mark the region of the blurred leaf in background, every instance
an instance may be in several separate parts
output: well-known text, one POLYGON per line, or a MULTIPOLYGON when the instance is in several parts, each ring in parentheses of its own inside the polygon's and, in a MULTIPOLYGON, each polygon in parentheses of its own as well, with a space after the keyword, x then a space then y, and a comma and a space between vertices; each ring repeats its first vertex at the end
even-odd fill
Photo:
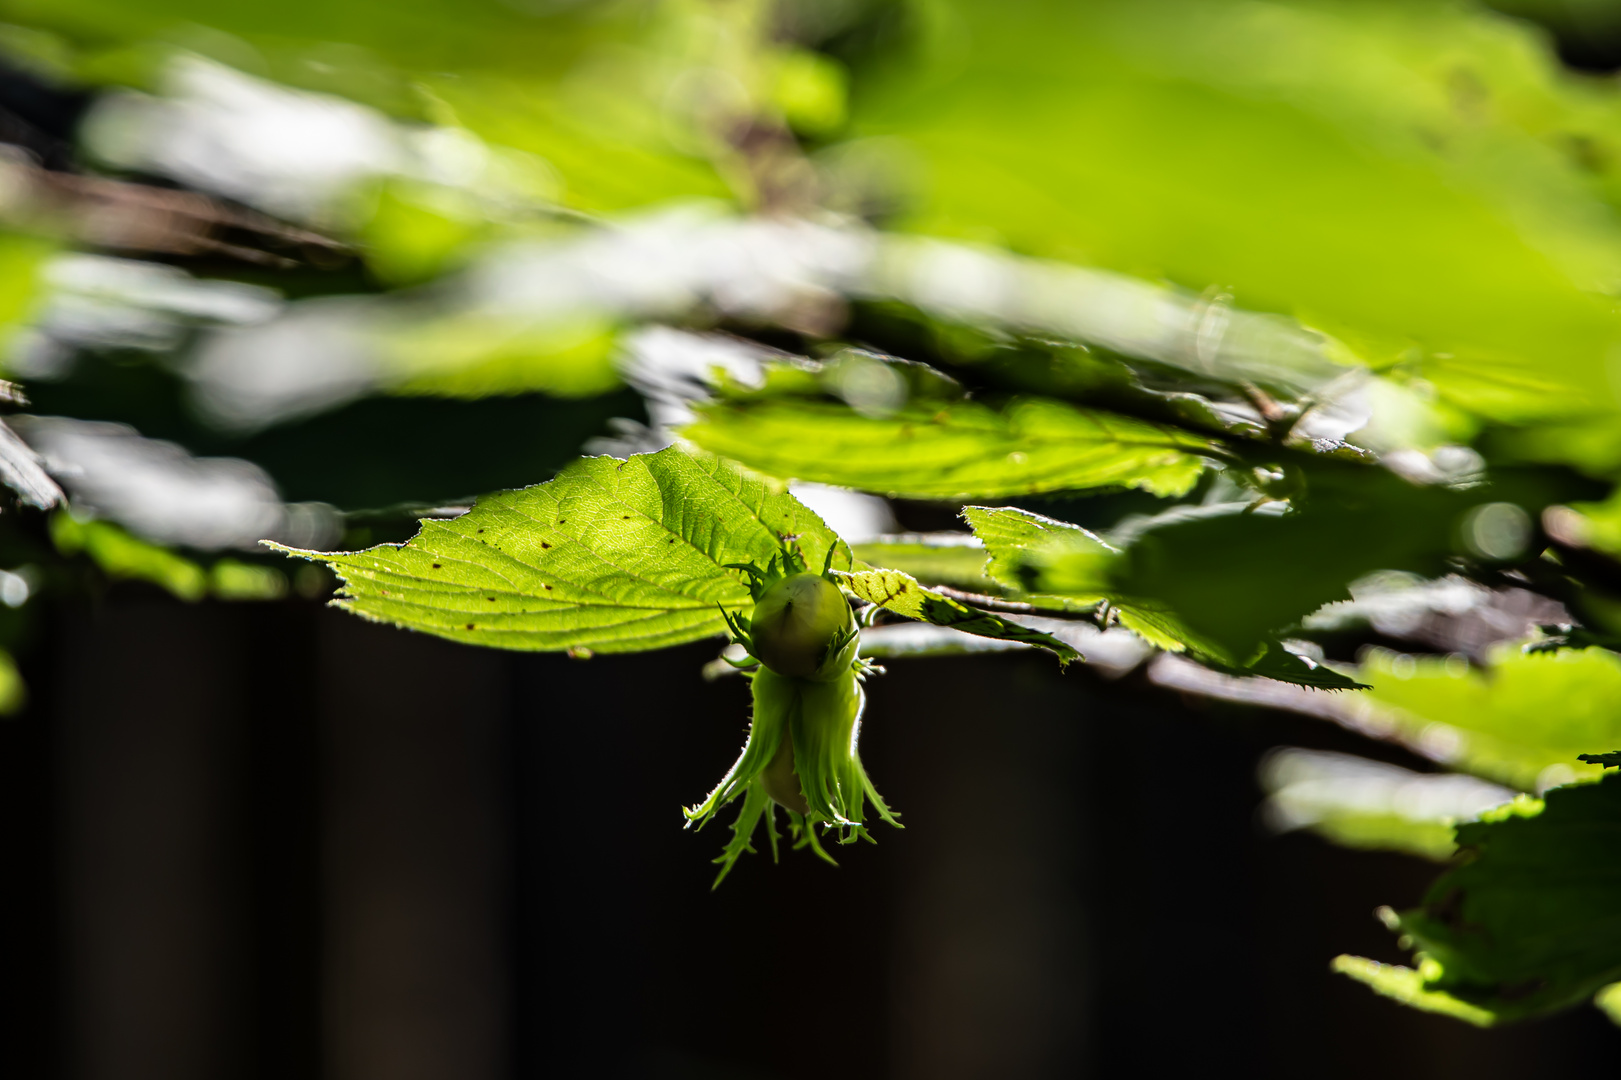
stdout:
POLYGON ((1419 909, 1388 918, 1392 929, 1408 936, 1421 955, 1417 969, 1390 967, 1347 956, 1336 961, 1337 969, 1400 1001, 1484 1025, 1534 1015, 1586 1000, 1621 975, 1621 939, 1617 939, 1617 908, 1621 877, 1612 858, 1621 782, 1612 776, 1600 782, 1554 789, 1542 800, 1522 798, 1458 829, 1458 841, 1471 857, 1436 881, 1419 909))

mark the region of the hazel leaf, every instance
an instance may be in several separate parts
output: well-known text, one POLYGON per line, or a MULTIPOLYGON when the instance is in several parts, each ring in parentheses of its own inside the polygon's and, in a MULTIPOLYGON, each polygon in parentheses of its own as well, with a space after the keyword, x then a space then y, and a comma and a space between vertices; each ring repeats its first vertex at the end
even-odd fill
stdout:
POLYGON ((975 402, 914 402, 884 416, 866 415, 842 403, 811 398, 757 397, 716 400, 700 407, 698 419, 683 430, 684 436, 704 448, 775 476, 843 486, 895 496, 930 499, 967 499, 1102 488, 1139 488, 1160 496, 1183 495, 1195 484, 1217 447, 1210 441, 1185 431, 1044 399, 1018 399, 999 409, 975 402))
POLYGON ((977 636, 1025 643, 1050 650, 1066 665, 1080 656, 1073 648, 1047 633, 1027 627, 974 607, 922 585, 910 575, 898 570, 878 569, 851 573, 834 572, 836 579, 857 597, 900 615, 934 625, 950 627, 977 636))
POLYGON ((481 499, 471 512, 453 520, 425 520, 413 540, 352 552, 326 553, 269 545, 288 554, 331 565, 344 582, 334 604, 361 616, 459 641, 516 650, 630 652, 664 647, 727 632, 722 612, 743 612, 754 604, 742 572, 726 564, 768 565, 791 539, 810 565, 851 566, 849 547, 811 511, 778 484, 721 460, 671 447, 653 454, 580 459, 546 483, 481 499))
POLYGON ((1336 969, 1412 1006, 1448 1014, 1485 1027, 1577 1005, 1621 977, 1621 865, 1615 858, 1621 839, 1621 774, 1609 774, 1598 782, 1554 788, 1541 800, 1523 796, 1457 828, 1457 839, 1466 859, 1434 882, 1418 909, 1386 917, 1392 929, 1410 938, 1420 957, 1414 968, 1389 968, 1350 956, 1336 960, 1336 969))
POLYGON ((1257 676, 1320 689, 1357 689, 1363 685, 1327 667, 1283 649, 1276 641, 1269 640, 1257 658, 1243 665, 1218 644, 1192 630, 1161 602, 1150 598, 1124 595, 1110 585, 1107 571, 1120 552, 1085 528, 1013 507, 968 506, 961 512, 988 553, 987 575, 1036 608, 1059 611, 1082 611, 1105 600, 1111 604, 1121 624, 1159 649, 1185 654, 1212 669, 1234 676, 1257 676), (1062 592, 1023 593, 1016 591, 1042 580, 1064 587, 1062 592), (1056 559, 1065 563, 1066 573, 1062 579, 1045 571, 1056 559))
POLYGON ((950 586, 980 593, 997 593, 1005 590, 987 574, 987 550, 970 536, 960 533, 938 533, 891 536, 851 545, 855 558, 871 567, 886 567, 902 570, 925 582, 950 586))
MULTIPOLYGON (((1089 556, 1096 562, 1107 561, 1117 553, 1090 531, 1079 526, 1012 507, 967 506, 961 513, 990 556, 984 572, 1003 587, 1023 593, 1034 580, 1024 560, 1029 552, 1059 549, 1076 559, 1089 556)), ((1103 590, 1082 590, 1073 594, 1037 593, 1020 596, 1037 606, 1062 611, 1080 611, 1096 605, 1107 593, 1103 590)))

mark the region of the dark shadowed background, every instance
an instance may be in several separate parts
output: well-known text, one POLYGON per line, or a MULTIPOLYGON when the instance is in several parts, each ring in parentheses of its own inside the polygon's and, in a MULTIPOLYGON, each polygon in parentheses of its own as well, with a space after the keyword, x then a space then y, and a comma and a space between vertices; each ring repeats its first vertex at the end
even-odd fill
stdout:
POLYGON ((94 606, 58 610, 27 674, 45 692, 0 730, 5 858, 4 1075, 95 1078, 325 1077, 334 1080, 530 1077, 949 1078, 1200 1075, 1222 1067, 1261 1077, 1362 1075, 1372 1059, 1388 1077, 1506 1077, 1548 1072, 1599 1076, 1621 1038, 1595 1010, 1492 1033, 1397 1008, 1327 970, 1336 952, 1401 958, 1372 909, 1417 898, 1433 871, 1413 859, 1334 848, 1309 835, 1271 836, 1256 823, 1255 761, 1278 742, 1335 748, 1352 739, 1314 721, 1234 707, 1189 708, 1164 690, 1104 680, 1033 655, 907 661, 873 682, 863 748, 871 773, 909 828, 838 852, 837 870, 800 853, 746 859, 718 892, 708 888, 723 834, 683 832, 679 811, 716 781, 742 741, 749 703, 741 680, 701 681, 710 646, 587 661, 480 651, 368 624, 309 603, 187 606, 133 586, 94 606))

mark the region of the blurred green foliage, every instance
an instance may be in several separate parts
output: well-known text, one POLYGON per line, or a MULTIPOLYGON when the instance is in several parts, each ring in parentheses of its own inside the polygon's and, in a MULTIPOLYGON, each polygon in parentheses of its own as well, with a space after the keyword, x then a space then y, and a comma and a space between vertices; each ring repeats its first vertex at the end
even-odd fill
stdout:
POLYGON ((58 512, 51 519, 51 536, 59 552, 70 556, 84 552, 111 577, 143 580, 159 586, 182 600, 194 601, 206 595, 208 576, 201 567, 163 547, 140 540, 115 524, 99 521, 81 521, 70 513, 58 512))
POLYGON ((1250 4, 1176 2, 1062 4, 1019 0, 994 6, 927 4, 928 32, 912 64, 899 66, 858 97, 853 128, 868 139, 894 138, 919 163, 921 200, 906 226, 1171 280, 1195 290, 1217 284, 1244 307, 1289 313, 1348 342, 1362 363, 1401 371, 1487 418, 1503 420, 1615 411, 1607 358, 1617 342, 1617 316, 1601 295, 1617 283, 1614 164, 1617 107, 1613 92, 1566 77, 1523 29, 1449 2, 1250 4))
POLYGON ((1597 778, 1600 768, 1577 762, 1577 756, 1596 746, 1621 745, 1621 657, 1605 648, 1567 649, 1553 653, 1527 655, 1512 647, 1499 648, 1484 671, 1450 660, 1377 651, 1369 653, 1357 672, 1375 687, 1367 694, 1414 743, 1426 743, 1450 765, 1528 791, 1577 780, 1597 778))
POLYGON ((1420 908, 1388 919, 1392 929, 1412 937, 1422 957, 1417 969, 1393 968, 1342 956, 1339 969, 1406 1003, 1484 1025, 1535 1015, 1584 1001, 1621 975, 1621 945, 1616 918, 1621 876, 1610 857, 1621 795, 1621 778, 1612 776, 1600 782, 1556 789, 1543 800, 1522 798, 1458 829, 1458 841, 1470 857, 1435 881, 1420 908))

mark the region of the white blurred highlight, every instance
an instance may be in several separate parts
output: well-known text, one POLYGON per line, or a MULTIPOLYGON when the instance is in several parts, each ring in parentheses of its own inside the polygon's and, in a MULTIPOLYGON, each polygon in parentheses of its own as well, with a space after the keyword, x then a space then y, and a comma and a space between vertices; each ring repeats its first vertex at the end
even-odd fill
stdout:
POLYGON ((47 469, 66 486, 78 508, 115 521, 153 542, 210 550, 254 547, 260 539, 274 539, 300 546, 319 547, 335 539, 340 525, 335 511, 320 504, 283 504, 268 474, 251 462, 229 458, 196 458, 175 444, 145 438, 128 426, 55 417, 19 416, 10 419, 29 444, 39 453, 47 469))
POLYGON ((1234 309, 1226 296, 1200 297, 1117 273, 1013 255, 946 241, 888 237, 865 285, 870 294, 901 300, 939 317, 962 322, 999 325, 1068 338, 1225 380, 1241 379, 1303 391, 1320 387, 1351 372, 1330 359, 1327 339, 1285 318, 1234 309))
MULTIPOLYGON (((978 322, 1090 344, 1230 382, 1254 382, 1312 396, 1315 403, 1296 424, 1302 437, 1335 442, 1368 422, 1367 373, 1334 363, 1327 339, 1284 318, 1232 309, 1228 303, 1102 271, 996 253, 943 241, 883 236, 853 222, 738 217, 716 204, 681 204, 567 232, 558 237, 511 242, 490 250, 454 279, 389 298, 354 298, 307 317, 299 303, 273 323, 217 335, 192 373, 202 402, 228 424, 270 423, 308 409, 332 406, 384 383, 400 360, 389 355, 387 337, 444 320, 471 318, 509 326, 546 326, 592 317, 623 325, 708 314, 832 333, 842 321, 844 297, 898 300, 942 319, 978 322)), ((1250 404, 1236 401, 1216 405, 1254 423, 1258 418, 1250 404)), ((711 335, 705 338, 724 365, 727 348, 711 335)), ((628 344, 633 374, 643 342, 628 344)))
POLYGON ((385 379, 386 363, 375 340, 374 326, 387 312, 376 302, 355 298, 325 298, 292 305, 282 317, 261 325, 218 331, 205 339, 183 371, 193 387, 193 402, 205 416, 226 430, 245 431, 322 412, 363 396, 385 379))
POLYGON ((49 290, 45 306, 7 355, 7 371, 24 377, 48 379, 66 377, 76 347, 161 350, 174 348, 194 326, 252 324, 270 320, 282 307, 281 297, 271 289, 241 283, 198 279, 178 268, 125 258, 77 253, 58 256, 49 262, 41 275, 49 290))
POLYGON ((31 568, 25 567, 18 571, 10 571, 0 570, 0 604, 13 609, 23 606, 34 591, 35 583, 30 572, 31 568))
POLYGON ((1302 621, 1308 631, 1333 631, 1365 623, 1386 637, 1422 643, 1441 651, 1483 657, 1491 644, 1530 636, 1539 625, 1570 622, 1570 613, 1558 602, 1521 588, 1492 589, 1456 575, 1431 580, 1405 572, 1379 571, 1352 582, 1348 589, 1353 599, 1326 604, 1302 621))
POLYGON ((763 365, 775 357, 771 351, 747 341, 719 335, 693 333, 662 326, 649 326, 634 331, 621 338, 618 364, 623 379, 644 397, 652 426, 661 433, 659 446, 668 444, 669 432, 693 420, 692 404, 706 399, 718 377, 728 378, 749 387, 761 384, 763 365))
POLYGON ((1474 820, 1484 811, 1514 799, 1514 791, 1473 777, 1455 774, 1425 774, 1347 754, 1283 747, 1268 754, 1258 770, 1262 785, 1271 793, 1262 810, 1264 820, 1278 832, 1313 826, 1333 817, 1346 815, 1389 816, 1417 823, 1450 823, 1474 820))
POLYGON ((163 78, 162 98, 128 92, 105 97, 84 120, 84 142, 95 156, 117 167, 163 174, 295 220, 315 220, 324 216, 362 180, 398 169, 405 152, 394 126, 378 112, 337 98, 283 88, 199 57, 182 55, 174 60, 163 78))
POLYGON ((718 205, 683 204, 630 218, 557 241, 515 243, 492 252, 462 280, 467 301, 483 313, 532 317, 587 311, 647 318, 673 317, 704 304, 730 316, 790 322, 797 317, 813 318, 817 307, 837 302, 841 294, 856 290, 871 265, 878 241, 876 235, 857 227, 789 219, 740 218, 718 205))
POLYGON ((832 530, 849 543, 856 544, 868 542, 895 530, 897 522, 888 504, 883 498, 847 489, 817 484, 804 483, 791 485, 790 492, 820 517, 832 530))
POLYGON ((194 55, 178 55, 169 64, 157 96, 127 91, 102 97, 83 121, 82 140, 89 153, 111 166, 172 177, 200 190, 222 195, 287 219, 318 225, 342 223, 361 213, 366 186, 381 177, 398 176, 474 196, 489 210, 553 200, 560 186, 554 172, 541 160, 515 150, 491 148, 465 129, 400 124, 374 109, 334 96, 290 89, 194 55))

